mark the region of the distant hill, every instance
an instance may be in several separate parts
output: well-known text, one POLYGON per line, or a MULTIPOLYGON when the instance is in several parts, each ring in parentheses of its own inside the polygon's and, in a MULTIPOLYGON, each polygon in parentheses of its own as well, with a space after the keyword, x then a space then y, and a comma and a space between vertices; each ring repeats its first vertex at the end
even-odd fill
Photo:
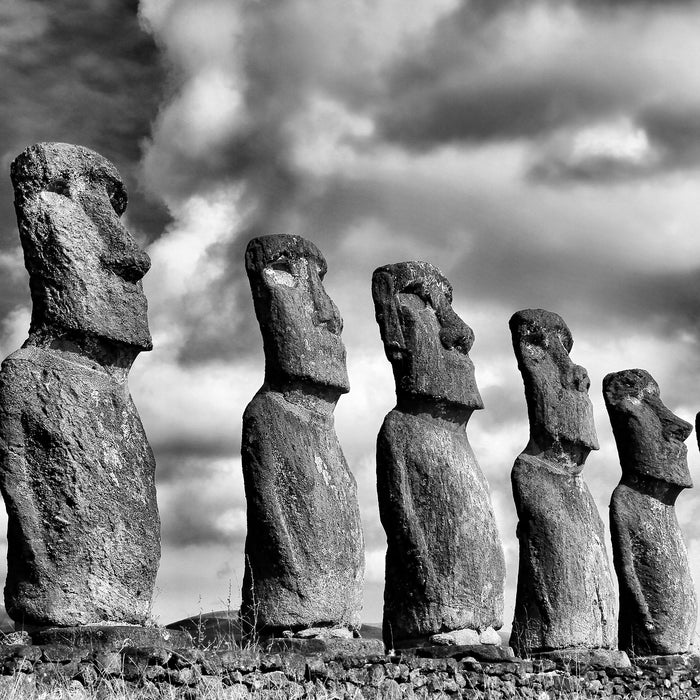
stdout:
MULTIPOLYGON (((167 625, 167 629, 183 630, 189 632, 198 643, 205 645, 214 645, 232 637, 236 643, 241 643, 242 633, 237 611, 213 611, 215 612, 204 613, 177 621, 167 625)), ((360 632, 362 636, 368 639, 382 639, 381 623, 362 625, 360 632)))
POLYGON ((167 625, 167 629, 182 630, 188 632, 198 644, 207 645, 217 645, 232 637, 236 643, 240 643, 242 637, 241 628, 238 616, 238 611, 224 611, 204 613, 177 621, 167 625))
MULTIPOLYGON (((169 624, 166 628, 188 631, 198 643, 205 645, 214 645, 232 637, 236 643, 240 643, 242 636, 238 615, 238 611, 216 611, 187 618, 169 624)), ((361 626, 360 633, 363 638, 370 639, 382 639, 382 623, 366 623, 361 626)), ((499 631, 503 645, 507 645, 511 630, 499 631)))

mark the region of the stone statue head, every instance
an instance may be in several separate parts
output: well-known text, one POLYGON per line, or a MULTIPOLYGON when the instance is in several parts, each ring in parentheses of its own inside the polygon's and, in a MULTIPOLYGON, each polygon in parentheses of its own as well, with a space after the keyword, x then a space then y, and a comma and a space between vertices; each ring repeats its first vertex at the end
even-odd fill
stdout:
POLYGON ((337 308, 324 289, 323 282, 327 267, 324 257, 315 245, 301 237, 292 235, 269 235, 252 239, 248 244, 245 255, 246 269, 251 287, 256 315, 262 332, 266 366, 266 382, 272 386, 279 387, 292 382, 302 382, 344 393, 349 390, 345 348, 341 338, 342 320, 337 308))
POLYGON ((566 453, 578 465, 582 465, 590 451, 599 449, 594 423, 592 406, 588 394, 590 382, 586 369, 573 363, 569 356, 573 343, 571 332, 561 317, 555 313, 540 309, 526 309, 514 313, 509 322, 513 345, 519 368, 523 378, 530 425, 530 437, 532 446, 540 450, 566 453))
POLYGON ((143 292, 141 279, 150 267, 150 260, 119 220, 127 205, 127 195, 119 173, 107 159, 84 147, 60 143, 39 143, 27 149, 13 161, 11 171, 20 235, 30 282, 33 305, 30 335, 49 337, 86 337, 129 346, 137 350, 150 350, 152 346, 147 319, 147 302, 143 292))
POLYGON ((373 275, 372 288, 376 317, 387 357, 392 364, 398 398, 425 398, 462 408, 474 410, 483 408, 483 402, 476 384, 473 364, 468 354, 474 340, 474 333, 452 309, 452 286, 438 268, 426 262, 413 261, 387 265, 376 269, 373 275))
POLYGON ((692 432, 692 426, 669 410, 661 401, 658 385, 649 373, 641 369, 630 369, 606 375, 603 381, 603 392, 617 447, 623 474, 647 477, 683 488, 693 487, 687 463, 687 448, 684 442, 692 432))

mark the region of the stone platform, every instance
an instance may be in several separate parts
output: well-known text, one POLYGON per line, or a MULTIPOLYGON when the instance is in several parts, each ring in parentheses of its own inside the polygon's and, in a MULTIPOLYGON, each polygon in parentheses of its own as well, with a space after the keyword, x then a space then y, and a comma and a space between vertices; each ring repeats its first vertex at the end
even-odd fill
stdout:
POLYGON ((346 656, 351 657, 384 656, 385 650, 383 642, 377 639, 353 638, 336 638, 330 637, 316 638, 276 637, 264 641, 261 645, 265 652, 270 654, 291 653, 300 654, 304 656, 317 655, 333 657, 346 656))
POLYGON ((552 660, 558 669, 570 670, 578 672, 582 672, 592 667, 599 668, 629 668, 632 664, 626 652, 614 649, 604 649, 569 648, 533 653, 530 658, 552 660))
POLYGON ((72 627, 58 627, 28 630, 34 645, 61 645, 98 651, 117 652, 128 647, 163 647, 174 648, 189 647, 192 643, 191 637, 187 632, 163 628, 128 625, 88 625, 72 627))
MULTIPOLYGON (((585 672, 573 665, 558 669, 555 660, 510 658, 498 661, 476 661, 477 649, 473 646, 425 648, 421 652, 445 655, 431 659, 412 654, 352 656, 328 652, 304 654, 295 652, 265 653, 255 648, 221 650, 171 647, 166 643, 156 647, 126 647, 116 651, 99 651, 60 644, 0 644, 0 697, 33 697, 53 683, 82 692, 81 687, 95 697, 125 696, 127 691, 154 698, 223 697, 239 700, 294 697, 300 700, 333 697, 369 698, 373 700, 396 700, 412 698, 427 700, 498 697, 586 697, 595 698, 626 697, 693 698, 700 694, 700 658, 689 655, 633 659, 633 666, 618 668, 592 662, 585 672)), ((491 647, 491 653, 498 653, 499 647, 491 647)))
POLYGON ((510 661, 515 657, 512 648, 505 646, 478 644, 474 645, 427 645, 401 648, 395 651, 396 657, 412 657, 438 659, 451 659, 460 660, 470 658, 480 662, 505 662, 510 661))

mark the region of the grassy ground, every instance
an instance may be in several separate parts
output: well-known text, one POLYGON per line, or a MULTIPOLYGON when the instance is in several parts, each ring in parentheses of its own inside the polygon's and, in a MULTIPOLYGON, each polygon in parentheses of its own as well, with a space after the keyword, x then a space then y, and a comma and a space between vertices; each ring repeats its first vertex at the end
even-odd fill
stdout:
MULTIPOLYGON (((0 697, 4 700, 196 700, 242 700, 243 696, 238 688, 224 688, 214 687, 202 689, 186 689, 172 687, 158 690, 155 686, 135 689, 118 680, 103 681, 91 688, 86 688, 76 681, 59 682, 51 686, 34 686, 26 682, 26 677, 18 676, 9 683, 0 685, 0 697)), ((493 700, 507 698, 514 700, 586 700, 590 698, 601 698, 599 694, 580 690, 558 691, 534 691, 528 687, 516 690, 514 694, 505 695, 498 691, 471 691, 462 696, 474 700, 493 700)), ((250 694, 250 700, 259 700, 284 697, 278 692, 256 691, 250 694)), ((332 700, 343 696, 334 693, 322 694, 315 690, 313 696, 321 700, 332 700)), ((660 697, 652 695, 626 694, 614 698, 624 700, 642 697, 660 697)), ((441 695, 443 699, 458 696, 441 695)), ((360 700, 362 696, 356 695, 356 700, 360 700)), ((682 694, 675 697, 686 697, 682 694)))

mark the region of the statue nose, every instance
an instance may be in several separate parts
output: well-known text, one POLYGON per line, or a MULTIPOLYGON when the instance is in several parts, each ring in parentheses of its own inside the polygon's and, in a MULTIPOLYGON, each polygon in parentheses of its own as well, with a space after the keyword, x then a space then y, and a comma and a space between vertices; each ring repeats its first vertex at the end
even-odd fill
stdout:
POLYGON ((328 331, 334 334, 339 335, 342 331, 343 326, 341 317, 337 308, 324 289, 321 279, 315 271, 309 271, 309 278, 310 290, 314 308, 314 323, 319 326, 324 325, 328 331))
POLYGON ((134 283, 140 280, 150 270, 151 260, 147 253, 139 247, 130 234, 115 215, 113 220, 108 225, 110 234, 106 236, 108 243, 108 249, 101 257, 102 264, 126 281, 134 283))
POLYGON ((672 437, 683 443, 689 436, 692 431, 692 425, 676 415, 659 401, 655 409, 661 421, 663 429, 663 433, 669 437, 672 437))
POLYGON ((472 330, 457 314, 443 296, 443 302, 438 305, 438 313, 441 326, 440 335, 441 342, 446 349, 455 349, 465 354, 469 353, 474 341, 474 334, 472 330))
POLYGON ((125 280, 131 282, 136 282, 144 277, 150 268, 151 264, 150 258, 146 252, 134 245, 110 258, 108 262, 108 267, 125 280))
POLYGON ((590 379, 586 369, 584 367, 577 365, 573 365, 571 374, 572 384, 573 388, 583 393, 587 393, 590 387, 590 379))
POLYGON ((149 256, 136 242, 121 222, 120 218, 107 197, 107 193, 100 190, 90 190, 79 194, 79 199, 83 207, 99 230, 106 243, 107 250, 101 255, 101 261, 104 266, 128 282, 137 282, 150 270, 151 262, 149 256))

